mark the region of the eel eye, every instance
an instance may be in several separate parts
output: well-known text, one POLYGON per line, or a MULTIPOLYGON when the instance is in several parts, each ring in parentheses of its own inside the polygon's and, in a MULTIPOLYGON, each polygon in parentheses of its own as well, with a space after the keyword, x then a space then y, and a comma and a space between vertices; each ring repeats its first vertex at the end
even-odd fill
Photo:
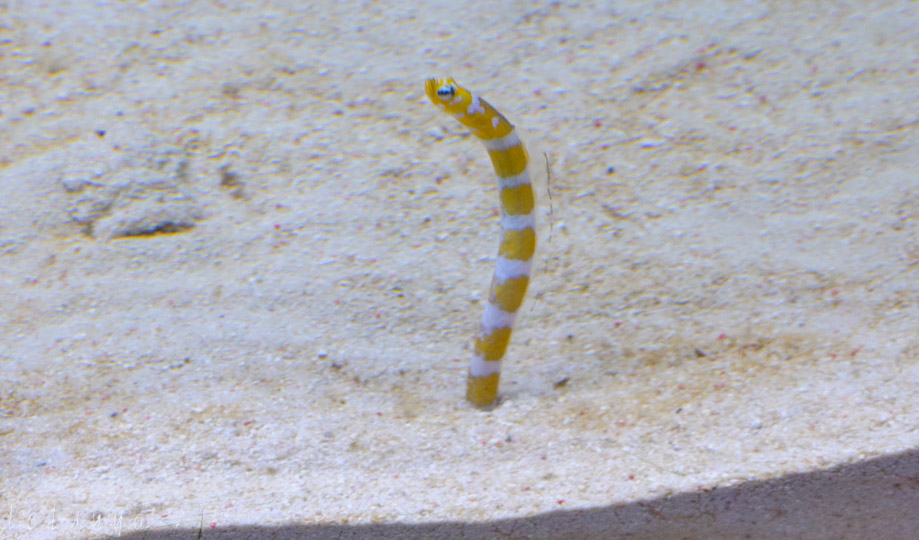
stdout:
POLYGON ((448 85, 438 88, 437 95, 441 97, 446 97, 448 96, 453 97, 455 94, 455 87, 452 85, 448 85))

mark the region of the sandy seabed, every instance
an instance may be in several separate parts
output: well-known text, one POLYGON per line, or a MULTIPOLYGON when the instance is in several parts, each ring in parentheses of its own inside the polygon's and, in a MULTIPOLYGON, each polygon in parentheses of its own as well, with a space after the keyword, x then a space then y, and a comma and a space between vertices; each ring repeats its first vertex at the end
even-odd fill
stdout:
POLYGON ((128 2, 0 0, 0 531, 10 538, 850 538, 913 538, 919 527, 919 333, 919 4, 910 1, 768 2, 417 2, 173 1, 128 2), (536 163, 550 162, 550 180, 540 185, 541 249, 531 295, 511 346, 498 409, 481 413, 462 401, 465 372, 498 241, 496 190, 487 154, 469 134, 426 102, 423 79, 448 74, 485 97, 521 128, 536 163))

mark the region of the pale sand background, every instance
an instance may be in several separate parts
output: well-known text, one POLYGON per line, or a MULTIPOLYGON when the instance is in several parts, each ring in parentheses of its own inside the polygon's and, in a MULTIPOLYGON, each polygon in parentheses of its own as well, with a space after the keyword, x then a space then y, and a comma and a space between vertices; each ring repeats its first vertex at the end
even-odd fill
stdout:
POLYGON ((913 394, 919 380, 919 4, 905 1, 799 2, 268 2, 173 1, 131 2, 0 0, 0 509, 3 533, 14 538, 109 536, 196 538, 279 537, 559 538, 670 537, 909 538, 919 525, 919 415, 913 394), (538 160, 544 150, 552 161, 553 230, 506 368, 502 405, 490 414, 473 410, 462 401, 464 374, 497 239, 492 167, 479 144, 425 101, 423 78, 448 74, 484 96, 522 127, 538 160), (159 227, 187 227, 178 233, 120 237, 159 227))

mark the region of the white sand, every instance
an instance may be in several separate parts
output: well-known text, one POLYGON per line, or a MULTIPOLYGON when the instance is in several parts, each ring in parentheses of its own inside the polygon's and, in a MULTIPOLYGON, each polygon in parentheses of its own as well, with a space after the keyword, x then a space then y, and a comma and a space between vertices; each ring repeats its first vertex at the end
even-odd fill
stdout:
POLYGON ((910 538, 919 525, 919 417, 914 396, 919 380, 919 177, 919 11, 915 2, 560 2, 534 7, 528 2, 125 2, 0 0, 0 527, 9 538, 159 537, 203 538, 613 538, 624 533, 633 538, 910 538), (464 375, 497 240, 494 181, 485 151, 422 95, 425 77, 448 74, 487 98, 527 132, 532 156, 547 152, 552 164, 552 239, 543 236, 541 270, 508 357, 499 409, 485 414, 463 403, 464 375))

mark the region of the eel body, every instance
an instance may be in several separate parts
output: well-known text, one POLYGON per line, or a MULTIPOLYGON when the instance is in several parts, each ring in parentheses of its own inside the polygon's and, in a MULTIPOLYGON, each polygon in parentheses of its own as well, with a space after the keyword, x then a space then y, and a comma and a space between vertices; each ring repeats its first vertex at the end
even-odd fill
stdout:
POLYGON ((455 118, 482 141, 490 157, 497 177, 499 190, 501 236, 495 268, 488 295, 488 300, 474 344, 474 351, 468 374, 466 399, 478 408, 489 409, 496 405, 502 363, 512 332, 516 315, 524 300, 530 279, 532 263, 537 241, 535 223, 535 197, 528 170, 528 155, 512 124, 488 102, 474 95, 450 78, 428 79, 425 85, 426 94, 437 107, 455 118))

